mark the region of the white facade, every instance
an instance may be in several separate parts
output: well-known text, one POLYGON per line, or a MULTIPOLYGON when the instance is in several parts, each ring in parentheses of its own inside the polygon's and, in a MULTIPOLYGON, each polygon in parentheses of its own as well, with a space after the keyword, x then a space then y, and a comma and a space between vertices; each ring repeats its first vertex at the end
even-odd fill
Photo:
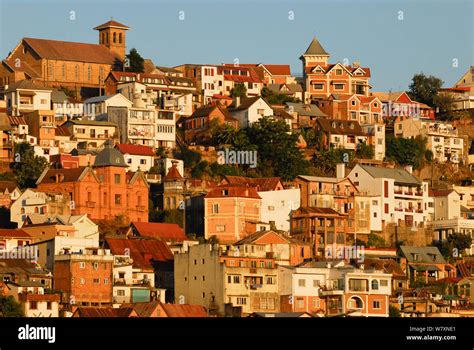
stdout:
POLYGON ((261 220, 266 223, 273 222, 275 223, 275 229, 280 230, 289 231, 290 227, 289 220, 289 215, 292 210, 297 210, 300 206, 300 189, 285 189, 287 190, 271 191, 266 191, 258 192, 258 195, 262 198, 261 205, 261 220))
POLYGON ((224 94, 224 79, 222 74, 218 74, 218 70, 216 66, 210 66, 206 65, 200 67, 201 71, 201 86, 202 94, 204 99, 203 101, 205 105, 211 102, 213 95, 218 94, 224 94))
POLYGON ((246 109, 232 111, 232 116, 239 120, 239 125, 243 128, 247 127, 261 118, 265 116, 273 116, 273 110, 268 103, 261 98, 257 99, 251 106, 246 109))
POLYGON ((100 96, 91 98, 84 101, 84 115, 88 116, 95 120, 96 115, 106 114, 108 110, 108 107, 121 107, 132 108, 133 103, 129 100, 123 95, 118 93, 113 95, 107 96, 100 96))
MULTIPOLYGON (((428 196, 428 182, 414 182, 406 184, 396 183, 394 178, 386 177, 374 177, 361 166, 357 164, 350 173, 348 177, 356 186, 361 191, 367 192, 370 195, 374 195, 380 197, 379 205, 381 214, 382 225, 391 223, 396 224, 404 223, 405 226, 410 226, 415 227, 425 223, 430 220, 433 213, 433 198, 428 196)), ((401 169, 397 171, 406 172, 408 171, 401 169)), ((386 169, 390 171, 393 169, 386 169)))
POLYGON ((140 167, 140 170, 146 172, 150 170, 150 169, 154 164, 154 156, 141 155, 137 155, 125 153, 124 156, 125 163, 128 165, 128 170, 134 172, 136 172, 140 167))
POLYGON ((19 116, 21 113, 30 112, 34 110, 51 110, 51 91, 47 90, 18 89, 14 91, 9 91, 5 93, 5 97, 8 111, 11 115, 15 116, 19 116))

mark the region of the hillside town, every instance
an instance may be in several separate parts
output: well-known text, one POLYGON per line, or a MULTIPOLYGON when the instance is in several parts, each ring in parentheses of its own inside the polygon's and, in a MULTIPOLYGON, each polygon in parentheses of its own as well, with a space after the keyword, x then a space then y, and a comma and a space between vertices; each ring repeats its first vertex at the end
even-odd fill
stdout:
POLYGON ((161 66, 127 45, 127 34, 134 28, 112 19, 91 29, 99 35, 95 43, 60 41, 53 38, 23 37, 0 63, 0 300, 0 317, 474 317, 474 66, 464 66, 455 85, 445 87, 439 78, 414 71, 409 91, 375 91, 370 83, 374 70, 360 62, 341 62, 330 57, 332 43, 321 37, 308 36, 300 52, 293 52, 303 63, 296 75, 285 62, 217 62, 206 64, 176 62, 174 66, 161 66))

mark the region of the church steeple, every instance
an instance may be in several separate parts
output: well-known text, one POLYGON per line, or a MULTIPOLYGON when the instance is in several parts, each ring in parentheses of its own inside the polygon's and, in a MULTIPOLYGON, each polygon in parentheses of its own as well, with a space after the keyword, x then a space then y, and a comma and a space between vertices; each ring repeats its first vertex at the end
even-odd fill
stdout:
POLYGON ((99 44, 105 46, 118 55, 119 55, 122 61, 125 59, 126 51, 126 31, 131 28, 112 19, 105 23, 92 29, 99 31, 99 44))

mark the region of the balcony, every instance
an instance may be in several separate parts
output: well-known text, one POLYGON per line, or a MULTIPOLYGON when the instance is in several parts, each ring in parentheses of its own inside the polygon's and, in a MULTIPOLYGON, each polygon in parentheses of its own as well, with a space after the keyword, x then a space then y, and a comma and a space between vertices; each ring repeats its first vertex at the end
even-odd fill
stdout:
POLYGON ((413 192, 411 191, 404 191, 404 194, 407 195, 412 196, 413 194, 413 192))
POLYGON ((122 286, 126 285, 126 280, 123 278, 119 278, 114 280, 114 285, 118 286, 122 286))
POLYGON ((415 212, 418 213, 423 213, 423 209, 416 209, 415 212))
POLYGON ((416 191, 415 194, 417 196, 423 196, 423 191, 416 191))
POLYGON ((403 194, 403 191, 401 190, 395 190, 394 193, 397 194, 403 194))

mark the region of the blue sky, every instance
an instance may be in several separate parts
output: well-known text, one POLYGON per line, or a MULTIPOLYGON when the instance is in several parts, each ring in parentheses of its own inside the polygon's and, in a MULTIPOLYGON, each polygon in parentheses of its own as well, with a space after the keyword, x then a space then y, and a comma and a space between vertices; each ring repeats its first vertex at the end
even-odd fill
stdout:
POLYGON ((299 58, 315 35, 331 55, 330 62, 347 60, 351 63, 356 60, 371 68, 373 91, 407 89, 413 74, 419 72, 436 75, 445 81, 445 86, 451 86, 474 62, 474 2, 470 0, 354 0, 350 1, 332 0, 242 0, 163 1, 83 0, 0 0, 0 57, 5 57, 16 45, 22 37, 32 37, 96 43, 99 35, 92 28, 112 18, 133 28, 127 34, 127 48, 136 47, 143 57, 152 58, 156 65, 173 66, 185 63, 214 63, 233 62, 237 57, 241 63, 289 63, 294 74, 302 72, 299 58), (70 20, 70 11, 75 11, 75 20, 70 20), (180 20, 180 11, 184 11, 185 20, 180 20), (458 68, 452 66, 454 58, 458 63, 458 68), (289 20, 291 10, 295 19, 289 20), (402 10, 403 20, 398 19, 402 10))

